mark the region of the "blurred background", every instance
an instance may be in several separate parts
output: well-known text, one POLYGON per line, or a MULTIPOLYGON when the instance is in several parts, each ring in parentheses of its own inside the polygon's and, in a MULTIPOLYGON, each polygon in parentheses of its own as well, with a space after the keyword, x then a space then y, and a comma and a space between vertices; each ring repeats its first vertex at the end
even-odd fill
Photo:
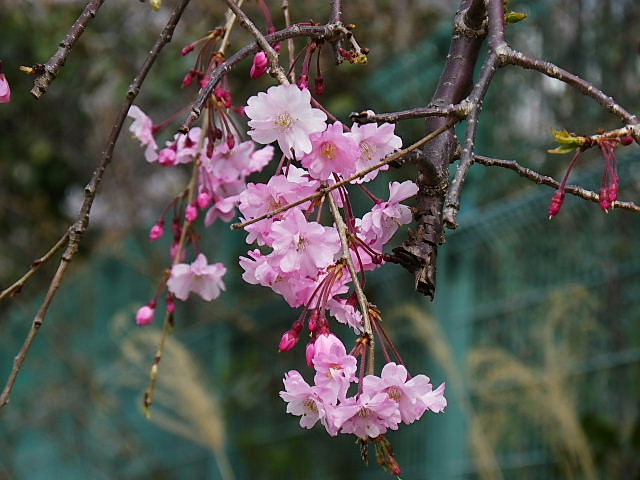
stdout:
MULTIPOLYGON (((437 300, 432 304, 414 293, 410 274, 390 264, 369 279, 366 294, 383 312, 386 328, 400 345, 410 372, 428 374, 434 384, 447 383, 448 409, 389 435, 407 479, 640 479, 640 258, 635 247, 640 217, 617 209, 605 215, 598 205, 570 198, 554 221, 546 220, 553 189, 532 184, 512 172, 475 166, 464 192, 460 226, 440 249, 437 300)), ((211 304, 195 299, 178 306, 176 327, 161 365, 158 395, 149 421, 142 412, 142 399, 161 326, 136 327, 135 310, 150 300, 167 261, 168 240, 149 245, 148 230, 187 179, 187 172, 147 164, 137 143, 124 132, 95 204, 90 230, 19 378, 10 405, 0 412, 0 479, 172 479, 391 478, 375 465, 364 466, 351 436, 331 438, 320 427, 303 431, 277 396, 284 371, 299 369, 308 377, 301 348, 278 355, 276 342, 298 314, 268 290, 242 283, 237 257, 247 251, 243 233, 216 225, 207 232, 202 249, 211 260, 227 264, 227 293, 211 304)), ((58 239, 78 212, 83 187, 96 163, 127 86, 169 14, 171 0, 157 13, 141 2, 109 0, 78 43, 61 74, 39 102, 30 97, 31 79, 17 68, 48 60, 85 3, 74 0, 0 0, 0 55, 13 91, 12 103, 0 106, 0 287, 7 287, 58 239)), ((351 110, 393 111, 427 104, 442 68, 457 2, 418 0, 379 1, 355 0, 346 3, 346 21, 357 24, 358 41, 371 49, 368 66, 334 66, 325 51, 326 105, 344 121, 351 110)), ((511 8, 531 15, 508 30, 508 39, 517 49, 548 59, 596 84, 631 111, 639 112, 640 38, 638 2, 631 0, 511 1, 511 8)), ((482 114, 478 153, 509 159, 561 179, 570 157, 546 154, 554 145, 551 128, 588 134, 620 125, 591 101, 538 74, 510 68, 496 74, 482 114)), ((221 2, 193 0, 172 42, 161 55, 136 103, 158 123, 192 100, 195 91, 178 88, 195 57, 180 57, 180 48, 224 22, 221 2)), ((17 297, 0 303, 0 375, 4 382, 55 267, 49 264, 17 297)), ((637 145, 619 151, 622 200, 637 200, 640 184, 637 145)), ((604 162, 597 152, 587 153, 569 181, 598 191, 604 162)), ((248 82, 249 60, 232 77, 236 104, 271 84, 269 79, 248 82)), ((290 2, 294 20, 325 20, 329 2, 290 2)), ((372 189, 384 198, 388 181, 415 177, 409 165, 379 179, 372 189)), ((421 120, 399 125, 405 145, 423 136, 421 120)), ((232 37, 231 51, 249 40, 239 29, 232 37)), ((247 11, 262 25, 256 4, 248 2, 247 11)), ((280 27, 280 2, 268 2, 280 27)))

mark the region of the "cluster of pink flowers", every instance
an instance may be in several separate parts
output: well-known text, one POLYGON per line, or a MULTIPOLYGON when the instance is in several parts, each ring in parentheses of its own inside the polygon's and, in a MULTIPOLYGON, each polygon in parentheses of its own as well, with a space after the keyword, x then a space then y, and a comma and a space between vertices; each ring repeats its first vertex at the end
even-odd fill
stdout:
POLYGON ((315 370, 314 385, 310 386, 298 371, 292 370, 286 374, 283 381, 285 389, 280 395, 287 404, 287 412, 300 417, 300 426, 307 429, 313 427, 319 420, 331 437, 340 433, 353 434, 362 439, 373 439, 385 433, 388 429, 396 430, 400 423, 410 424, 419 419, 426 411, 441 412, 448 405, 444 395, 444 383, 434 390, 429 378, 424 375, 418 375, 409 379, 406 368, 393 362, 386 363, 380 377, 373 375, 363 376, 358 394, 351 397, 347 396, 350 385, 359 380, 356 376, 357 362, 355 357, 346 353, 345 347, 335 335, 325 334, 319 336, 307 351, 308 361, 315 370))

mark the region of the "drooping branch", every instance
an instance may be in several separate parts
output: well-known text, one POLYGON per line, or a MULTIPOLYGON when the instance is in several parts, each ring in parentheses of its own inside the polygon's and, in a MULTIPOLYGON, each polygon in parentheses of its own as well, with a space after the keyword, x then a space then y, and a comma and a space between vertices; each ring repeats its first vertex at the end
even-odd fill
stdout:
POLYGON ((75 43, 84 32, 90 20, 94 18, 105 0, 92 0, 88 2, 83 11, 71 28, 63 41, 59 43, 59 48, 46 64, 39 66, 35 69, 38 74, 34 81, 34 85, 30 92, 36 99, 41 98, 47 91, 50 85, 57 76, 60 68, 64 65, 75 43))
POLYGON ((111 162, 115 145, 119 137, 128 112, 150 70, 164 46, 171 41, 174 30, 190 0, 179 0, 176 5, 169 19, 127 91, 126 96, 111 130, 100 160, 97 166, 84 190, 84 198, 77 220, 69 228, 67 234, 68 240, 59 264, 43 301, 33 320, 29 331, 22 346, 14 359, 13 365, 3 390, 0 396, 0 409, 8 404, 13 388, 31 347, 39 331, 45 320, 49 307, 55 296, 67 271, 69 265, 78 250, 82 236, 88 228, 92 205, 105 171, 111 162))

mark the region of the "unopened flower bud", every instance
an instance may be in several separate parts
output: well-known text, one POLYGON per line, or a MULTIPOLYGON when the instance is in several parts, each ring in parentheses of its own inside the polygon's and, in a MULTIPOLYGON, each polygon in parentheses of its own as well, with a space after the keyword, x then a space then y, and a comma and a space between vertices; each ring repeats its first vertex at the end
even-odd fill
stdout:
POLYGON ((308 75, 304 74, 301 74, 298 84, 299 88, 302 90, 308 89, 309 80, 308 75))
POLYGON ((235 147, 236 142, 235 141, 235 137, 233 134, 229 134, 227 137, 226 142, 228 149, 231 150, 235 147))
POLYGON ((321 96, 324 95, 325 91, 325 85, 324 78, 321 76, 315 78, 315 92, 317 96, 321 96))
POLYGON ((250 72, 250 77, 256 79, 254 78, 258 78, 267 72, 268 67, 269 63, 266 55, 264 51, 259 51, 254 57, 253 63, 250 72))
POLYGON ((175 312, 176 306, 175 297, 172 295, 168 295, 167 300, 167 311, 172 314, 173 313, 175 312))
POLYGON ((187 206, 185 213, 185 217, 187 221, 192 222, 196 220, 198 216, 198 210, 197 206, 192 204, 192 205, 187 206))
POLYGON ((164 232, 164 220, 160 220, 151 228, 149 236, 151 241, 154 241, 159 239, 163 236, 164 232))
POLYGON ((182 88, 187 87, 191 85, 196 77, 196 73, 195 70, 190 70, 185 76, 183 79, 182 84, 182 88))
POLYGON ((632 136, 625 136, 627 137, 623 137, 620 139, 620 143, 625 146, 627 146, 631 144, 634 140, 632 136))
POLYGON ((142 326, 150 324, 154 321, 156 301, 153 301, 148 304, 144 306, 139 309, 136 315, 136 323, 142 326))
POLYGON ((552 199, 551 204, 549 210, 549 218, 553 218, 559 213, 564 201, 565 197, 565 192, 561 190, 557 190, 552 199))
POLYGON ((206 192, 202 192, 198 195, 197 200, 197 204, 200 209, 204 209, 208 207, 211 203, 212 202, 212 198, 210 194, 206 192))
POLYGON ((606 212, 611 208, 611 202, 608 197, 607 187, 602 187, 599 196, 600 200, 599 202, 602 209, 606 212))
POLYGON ((291 330, 287 331, 282 337, 279 344, 279 351, 283 352, 292 350, 298 342, 299 338, 299 334, 298 334, 291 330))

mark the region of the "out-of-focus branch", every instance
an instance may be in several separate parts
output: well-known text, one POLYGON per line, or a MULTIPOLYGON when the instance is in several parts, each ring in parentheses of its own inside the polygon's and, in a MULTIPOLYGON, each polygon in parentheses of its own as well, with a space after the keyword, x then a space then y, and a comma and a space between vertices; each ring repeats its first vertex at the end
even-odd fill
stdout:
POLYGON ((286 76, 286 74, 279 63, 278 54, 255 25, 249 18, 242 9, 238 6, 234 0, 225 0, 225 2, 234 13, 241 25, 251 33, 255 37, 257 42, 265 53, 270 63, 270 74, 276 78, 280 84, 285 85, 290 83, 286 76))
POLYGON ((41 98, 47 91, 50 85, 58 74, 59 69, 63 66, 75 43, 84 32, 89 21, 95 17, 99 8, 101 7, 105 0, 92 0, 88 2, 83 11, 71 28, 63 41, 59 43, 59 47, 55 54, 50 58, 48 62, 37 69, 43 71, 34 79, 34 85, 30 92, 36 99, 41 98))
POLYGON ((60 262, 43 301, 33 321, 29 332, 22 346, 14 360, 12 369, 0 397, 0 409, 9 403, 12 390, 30 349, 39 331, 45 320, 49 307, 59 288, 70 263, 78 250, 82 236, 88 228, 91 210, 96 193, 105 171, 112 159, 114 148, 121 131, 128 112, 142 85, 147 75, 163 47, 170 42, 176 26, 190 0, 179 0, 176 5, 167 23, 163 29, 136 76, 127 90, 126 99, 123 103, 115 121, 98 165, 84 190, 84 200, 76 222, 67 231, 68 240, 60 262))
MULTIPOLYGON (((293 67, 295 60, 295 45, 292 37, 287 40, 287 48, 289 60, 289 67, 290 71, 289 78, 291 83, 295 83, 295 73, 293 67)), ((285 21, 285 25, 287 28, 291 26, 290 9, 288 0, 282 0, 282 7, 283 14, 285 21)))
MULTIPOLYGON (((543 184, 555 188, 559 187, 560 183, 551 177, 543 175, 531 169, 525 167, 513 160, 509 160, 499 159, 476 155, 474 159, 476 163, 486 166, 496 166, 509 169, 515 172, 519 175, 532 181, 538 184, 543 184)), ((565 192, 589 201, 596 203, 600 202, 599 194, 584 188, 572 185, 565 186, 565 192)), ((640 213, 640 207, 632 202, 616 201, 612 203, 612 207, 640 213)))

